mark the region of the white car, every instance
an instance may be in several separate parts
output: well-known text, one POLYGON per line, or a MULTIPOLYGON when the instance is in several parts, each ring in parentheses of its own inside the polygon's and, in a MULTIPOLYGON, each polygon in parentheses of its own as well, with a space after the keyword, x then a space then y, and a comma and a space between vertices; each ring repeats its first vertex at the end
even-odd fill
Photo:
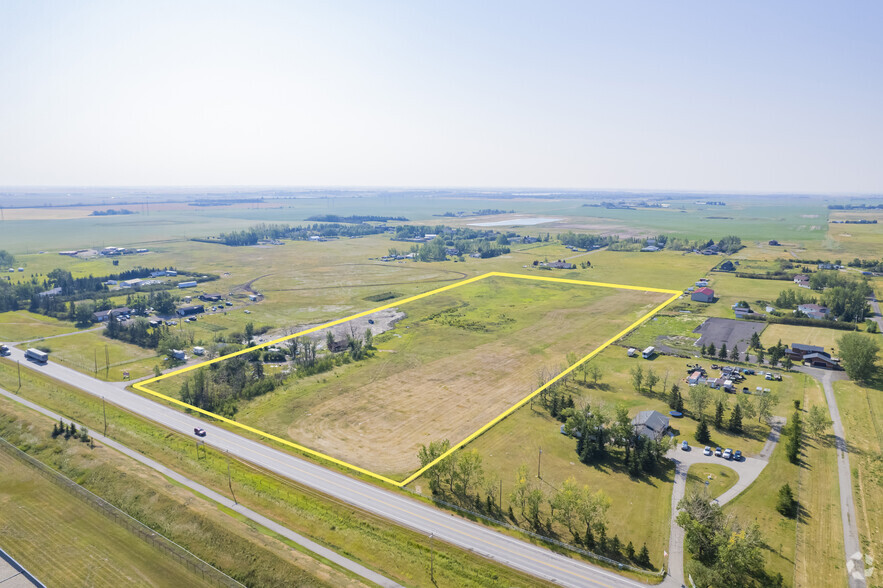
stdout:
POLYGON ((708 446, 706 446, 703 451, 703 454, 706 456, 711 456, 712 454, 712 449, 708 446))

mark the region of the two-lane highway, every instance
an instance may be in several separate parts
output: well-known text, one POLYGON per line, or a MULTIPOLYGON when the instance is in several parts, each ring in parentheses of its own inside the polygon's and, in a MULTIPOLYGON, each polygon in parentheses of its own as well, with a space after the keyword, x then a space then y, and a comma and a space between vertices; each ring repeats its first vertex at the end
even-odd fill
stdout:
POLYGON ((52 377, 181 433, 192 435, 194 427, 201 427, 208 431, 204 441, 211 446, 330 496, 424 534, 433 533, 436 538, 532 575, 566 586, 581 587, 634 588, 646 585, 603 569, 512 537, 388 490, 350 477, 299 457, 270 447, 143 397, 54 363, 34 364, 26 359, 22 350, 12 347, 10 359, 20 361, 22 365, 52 377))

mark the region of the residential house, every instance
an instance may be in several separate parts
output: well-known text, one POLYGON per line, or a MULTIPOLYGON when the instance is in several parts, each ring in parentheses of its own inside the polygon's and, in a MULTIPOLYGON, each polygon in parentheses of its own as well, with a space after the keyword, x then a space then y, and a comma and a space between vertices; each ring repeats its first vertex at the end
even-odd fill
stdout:
POLYGON ((634 428, 636 433, 653 440, 657 441, 661 440, 669 427, 669 418, 657 411, 641 411, 632 419, 631 423, 634 428))
POLYGON ((119 316, 131 314, 132 310, 127 307, 119 307, 114 309, 102 311, 94 312, 92 316, 95 322, 105 322, 119 316))
POLYGON ((816 304, 804 304, 798 306, 797 310, 810 318, 817 319, 823 319, 827 318, 829 314, 829 310, 824 306, 816 304))
POLYGON ((795 275, 793 280, 798 286, 806 288, 810 288, 810 281, 809 277, 803 274, 795 275))
POLYGON ((691 301, 697 301, 707 303, 713 303, 715 294, 713 289, 707 287, 703 287, 698 289, 691 294, 691 301))
POLYGON ((183 317, 199 314, 204 312, 204 305, 187 305, 181 307, 176 310, 176 315, 183 317))
POLYGON ((826 353, 810 353, 805 355, 804 355, 802 360, 804 364, 812 367, 816 367, 828 369, 839 369, 839 360, 832 358, 826 353))
POLYGON ((546 266, 547 267, 555 269, 575 269, 576 266, 574 264, 560 260, 556 261, 547 263, 546 266))
POLYGON ((201 294, 198 298, 203 301, 208 302, 215 302, 220 301, 222 297, 221 294, 214 293, 216 294, 201 294))

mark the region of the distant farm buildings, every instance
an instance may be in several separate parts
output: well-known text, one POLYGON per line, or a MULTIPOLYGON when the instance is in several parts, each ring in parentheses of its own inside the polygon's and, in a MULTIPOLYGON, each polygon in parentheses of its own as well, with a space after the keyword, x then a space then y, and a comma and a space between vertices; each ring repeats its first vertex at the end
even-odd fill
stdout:
POLYGON ((829 353, 825 352, 823 347, 797 343, 793 343, 790 347, 785 347, 785 356, 798 364, 829 369, 839 369, 839 360, 832 358, 829 353))
POLYGON ((797 311, 798 311, 813 319, 828 319, 829 311, 827 307, 817 304, 803 304, 798 306, 797 311))
POLYGON ((187 305, 181 307, 176 310, 176 315, 183 317, 199 314, 204 312, 204 305, 187 305))

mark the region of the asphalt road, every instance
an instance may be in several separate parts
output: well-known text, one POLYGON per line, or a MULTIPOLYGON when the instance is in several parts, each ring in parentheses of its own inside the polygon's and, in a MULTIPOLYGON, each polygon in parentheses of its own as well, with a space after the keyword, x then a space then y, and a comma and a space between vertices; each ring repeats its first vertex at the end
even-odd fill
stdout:
POLYGON ((11 348, 11 359, 20 361, 23 366, 43 373, 154 421, 170 429, 192 436, 194 427, 203 427, 208 433, 204 439, 207 444, 354 506, 426 535, 432 534, 438 539, 537 577, 565 586, 580 587, 630 588, 647 586, 642 583, 589 564, 512 537, 396 493, 328 469, 317 464, 251 440, 212 424, 113 385, 90 377, 55 363, 37 364, 26 360, 21 349, 11 348))

